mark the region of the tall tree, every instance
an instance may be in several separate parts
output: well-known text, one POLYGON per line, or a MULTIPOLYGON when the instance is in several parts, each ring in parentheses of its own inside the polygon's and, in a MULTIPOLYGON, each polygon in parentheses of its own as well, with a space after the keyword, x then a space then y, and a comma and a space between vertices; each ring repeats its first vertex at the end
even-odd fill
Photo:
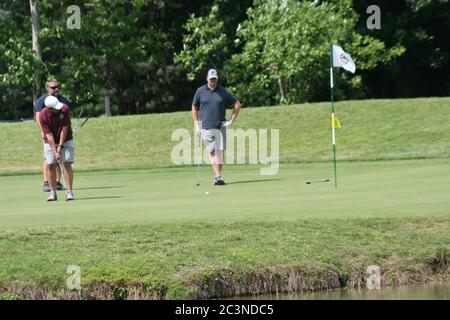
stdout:
POLYGON ((358 32, 372 36, 384 42, 389 46, 400 45, 405 48, 405 53, 396 59, 363 73, 363 81, 366 86, 365 90, 369 97, 392 98, 426 96, 450 96, 450 40, 450 1, 410 0, 395 1, 381 0, 354 0, 354 9, 361 14, 357 26, 358 32), (365 12, 369 5, 377 5, 381 11, 381 29, 370 30, 366 26, 366 20, 368 16, 365 12))
MULTIPOLYGON (((42 61, 42 55, 41 48, 39 42, 39 34, 40 30, 39 17, 37 9, 37 5, 36 0, 29 0, 31 16, 32 28, 32 51, 36 61, 35 66, 38 66, 40 61, 42 61)), ((37 97, 41 90, 40 81, 41 83, 41 78, 40 67, 35 67, 34 80, 33 101, 33 105, 36 103, 37 97)))
MULTIPOLYGON (((229 15, 222 12, 226 6, 220 7, 221 0, 217 0, 207 15, 199 17, 191 16, 186 25, 183 50, 177 55, 176 60, 182 63, 188 71, 188 78, 192 80, 204 71, 207 66, 217 66, 222 69, 229 87, 248 105, 264 105, 321 100, 327 99, 329 46, 332 42, 342 44, 358 61, 358 69, 369 69, 391 60, 402 53, 402 47, 398 46, 387 48, 382 41, 354 32, 358 16, 352 9, 352 1, 319 1, 255 0, 244 16, 240 15, 243 21, 237 21, 232 32, 227 32, 226 22, 229 15)), ((355 76, 345 82, 349 84, 336 94, 342 98, 354 98, 363 94, 362 85, 360 76, 355 76), (345 89, 351 87, 351 91, 345 89)))
POLYGON ((32 53, 30 18, 30 10, 29 6, 24 6, 22 0, 0 1, 0 105, 0 119, 16 119, 22 117, 32 117, 32 100, 33 84, 35 65, 35 60, 32 53))

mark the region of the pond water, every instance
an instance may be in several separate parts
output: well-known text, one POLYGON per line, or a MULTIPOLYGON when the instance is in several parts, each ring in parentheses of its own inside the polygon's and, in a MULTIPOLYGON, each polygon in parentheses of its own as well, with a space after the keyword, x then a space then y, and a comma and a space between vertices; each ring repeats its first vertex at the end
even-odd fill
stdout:
POLYGON ((235 298, 238 299, 246 299, 265 300, 269 299, 290 300, 450 300, 450 281, 446 281, 444 282, 436 282, 424 284, 419 284, 395 287, 383 287, 380 289, 367 290, 369 289, 339 289, 310 292, 273 295, 250 296, 235 298))

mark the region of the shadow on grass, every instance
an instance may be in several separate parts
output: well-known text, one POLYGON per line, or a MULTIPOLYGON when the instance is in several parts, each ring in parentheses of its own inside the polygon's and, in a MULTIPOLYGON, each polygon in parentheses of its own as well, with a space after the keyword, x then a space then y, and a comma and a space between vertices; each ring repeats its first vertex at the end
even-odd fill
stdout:
POLYGON ((119 188, 123 188, 123 186, 100 186, 98 187, 90 187, 76 188, 72 189, 75 190, 86 190, 103 189, 110 189, 119 188))
POLYGON ((238 184, 251 183, 266 182, 275 181, 284 180, 280 178, 276 178, 278 179, 268 179, 252 180, 248 180, 232 182, 227 182, 227 185, 238 184))
POLYGON ((104 196, 102 197, 90 197, 76 198, 76 201, 91 200, 108 199, 112 199, 123 198, 120 196, 104 196))

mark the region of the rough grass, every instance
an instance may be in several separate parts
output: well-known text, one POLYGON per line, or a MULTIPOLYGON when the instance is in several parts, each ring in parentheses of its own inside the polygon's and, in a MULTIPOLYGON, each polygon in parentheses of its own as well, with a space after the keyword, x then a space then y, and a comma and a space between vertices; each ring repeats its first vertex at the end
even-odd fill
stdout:
POLYGON ((448 268, 450 249, 450 218, 440 218, 352 219, 300 219, 295 221, 216 223, 165 223, 108 227, 103 226, 84 228, 44 228, 2 231, 0 235, 0 253, 2 257, 2 267, 0 271, 0 286, 4 292, 27 298, 146 298, 160 299, 173 298, 208 298, 312 290, 350 286, 363 286, 367 276, 365 272, 366 267, 374 264, 382 267, 383 285, 393 285, 448 277, 448 268), (81 269, 83 291, 79 294, 65 289, 67 265, 79 265, 81 269))
MULTIPOLYGON (((420 99, 339 101, 336 105, 336 113, 343 127, 337 130, 338 160, 367 160, 429 158, 448 157, 450 148, 450 98, 424 98, 420 99)), ((193 129, 191 115, 189 111, 177 113, 90 119, 76 138, 77 150, 77 163, 80 169, 131 168, 173 165, 170 157, 172 149, 179 141, 171 141, 172 132, 177 128, 193 129)), ((329 161, 331 157, 330 103, 317 103, 276 107, 244 108, 233 128, 251 129, 280 129, 280 158, 281 162, 294 161, 329 161)), ((42 147, 37 127, 34 123, 0 125, 0 140, 2 144, 0 151, 0 172, 34 172, 40 169, 39 164, 42 158, 42 147)))

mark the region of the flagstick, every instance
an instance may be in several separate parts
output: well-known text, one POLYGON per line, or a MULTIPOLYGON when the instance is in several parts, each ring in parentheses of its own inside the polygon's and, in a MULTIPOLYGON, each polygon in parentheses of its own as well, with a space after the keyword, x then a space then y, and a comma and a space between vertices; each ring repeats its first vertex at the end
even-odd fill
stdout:
POLYGON ((331 113, 332 119, 332 137, 333 153, 334 171, 335 189, 337 189, 337 178, 336 157, 336 152, 335 135, 334 114, 335 114, 334 101, 333 86, 334 88, 333 75, 333 46, 331 43, 330 48, 330 89, 331 95, 332 115, 331 113))

